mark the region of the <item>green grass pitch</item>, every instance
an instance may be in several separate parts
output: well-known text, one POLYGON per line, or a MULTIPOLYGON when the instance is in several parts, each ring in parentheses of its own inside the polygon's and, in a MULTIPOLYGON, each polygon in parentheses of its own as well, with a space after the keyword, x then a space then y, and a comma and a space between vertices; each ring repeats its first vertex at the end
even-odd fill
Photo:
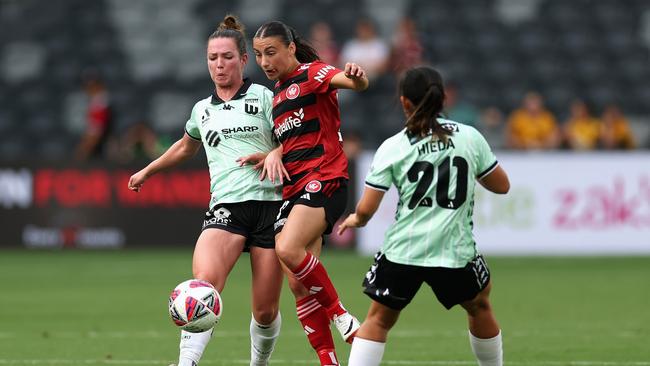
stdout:
MULTIPOLYGON (((0 251, 0 365, 167 365, 176 360, 178 349, 178 331, 169 319, 166 308, 168 295, 175 284, 191 277, 191 253, 189 249, 172 251, 43 251, 0 251)), ((493 305, 503 330, 506 365, 650 366, 650 257, 610 258, 492 258, 488 256, 493 278, 493 305)), ((384 359, 384 365, 475 365, 468 341, 465 314, 459 307, 446 312, 437 302, 427 287, 422 287, 415 300, 402 314, 397 326, 391 333, 384 359)), ((247 365, 249 352, 248 327, 250 316, 250 300, 248 255, 244 254, 232 274, 222 295, 224 303, 223 317, 205 354, 202 365, 247 365)), ((328 253, 323 260, 346 306, 362 319, 370 301, 360 292, 360 282, 372 260, 347 253, 328 253)), ((297 321, 291 295, 286 286, 282 298, 283 328, 271 365, 317 365, 316 359, 297 321)), ((336 335, 339 358, 346 364, 349 348, 336 335)))

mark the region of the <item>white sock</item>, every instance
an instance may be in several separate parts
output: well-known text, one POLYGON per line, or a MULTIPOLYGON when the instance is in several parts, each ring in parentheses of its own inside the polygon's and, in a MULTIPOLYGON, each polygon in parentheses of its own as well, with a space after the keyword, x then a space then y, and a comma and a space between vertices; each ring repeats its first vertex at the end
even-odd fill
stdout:
POLYGON ((278 311, 278 314, 274 320, 268 325, 259 324, 252 315, 250 325, 251 350, 251 366, 266 366, 273 350, 277 339, 280 333, 281 325, 281 315, 278 311))
POLYGON ((478 338, 469 332, 470 343, 474 354, 477 359, 479 366, 502 366, 503 362, 503 356, 501 330, 498 335, 492 338, 484 339, 478 338))
POLYGON ((382 359, 386 342, 378 342, 355 337, 352 344, 348 362, 348 366, 379 366, 382 359))
POLYGON ((178 366, 197 366, 206 347, 212 335, 213 329, 207 331, 199 333, 193 333, 185 331, 181 331, 180 349, 180 353, 178 366))

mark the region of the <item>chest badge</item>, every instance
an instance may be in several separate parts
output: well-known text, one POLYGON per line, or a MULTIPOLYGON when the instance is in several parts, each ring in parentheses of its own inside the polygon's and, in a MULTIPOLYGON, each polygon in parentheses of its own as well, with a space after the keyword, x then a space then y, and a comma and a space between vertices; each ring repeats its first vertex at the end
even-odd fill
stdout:
POLYGON ((286 97, 291 100, 296 99, 300 94, 300 88, 298 84, 294 83, 287 88, 286 93, 286 97))

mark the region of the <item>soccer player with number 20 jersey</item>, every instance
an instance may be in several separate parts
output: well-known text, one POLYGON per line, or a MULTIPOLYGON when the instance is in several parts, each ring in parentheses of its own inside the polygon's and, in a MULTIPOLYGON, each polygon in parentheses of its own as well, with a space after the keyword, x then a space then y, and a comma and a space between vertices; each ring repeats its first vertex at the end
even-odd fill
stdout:
POLYGON ((502 366, 501 332, 492 312, 489 296, 491 286, 489 270, 482 256, 478 253, 472 232, 475 180, 490 191, 503 194, 509 190, 509 180, 483 136, 473 127, 438 117, 444 103, 444 91, 442 79, 438 72, 428 67, 419 67, 408 70, 400 81, 400 100, 407 119, 406 128, 384 142, 377 151, 366 179, 366 187, 355 211, 338 228, 339 235, 348 228, 364 226, 377 210, 384 193, 394 184, 399 194, 396 221, 388 230, 382 248, 364 279, 365 292, 372 300, 368 315, 354 338, 348 366, 378 366, 382 358, 388 333, 396 322, 401 310, 406 307, 424 282, 431 287, 437 298, 448 309, 459 303, 468 314, 470 344, 480 366, 502 366))

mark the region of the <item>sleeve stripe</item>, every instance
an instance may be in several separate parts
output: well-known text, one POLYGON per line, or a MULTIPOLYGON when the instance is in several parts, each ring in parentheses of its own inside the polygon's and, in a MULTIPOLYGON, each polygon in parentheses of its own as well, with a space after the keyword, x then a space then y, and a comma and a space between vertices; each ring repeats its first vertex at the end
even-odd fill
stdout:
POLYGON ((198 138, 191 135, 187 130, 188 129, 185 129, 185 133, 191 138, 198 141, 201 141, 201 138, 198 138))
POLYGON ((496 161, 485 170, 477 176, 477 179, 482 179, 493 171, 498 165, 498 161, 496 161))
POLYGON ((385 192, 389 190, 389 187, 385 187, 380 185, 370 183, 367 181, 365 181, 365 185, 370 188, 377 190, 383 191, 385 192))

